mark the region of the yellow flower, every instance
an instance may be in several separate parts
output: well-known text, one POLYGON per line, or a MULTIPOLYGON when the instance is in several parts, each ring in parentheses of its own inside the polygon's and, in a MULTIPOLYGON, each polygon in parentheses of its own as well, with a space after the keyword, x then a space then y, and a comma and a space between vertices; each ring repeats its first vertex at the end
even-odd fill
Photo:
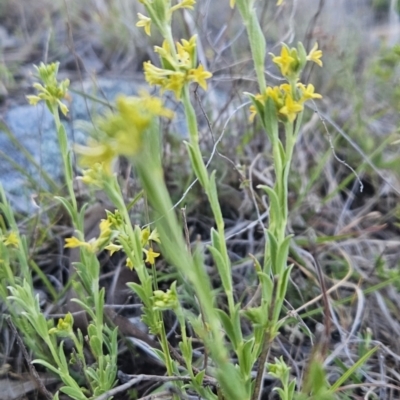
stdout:
POLYGON ((279 113, 284 115, 287 116, 287 117, 290 122, 294 121, 298 113, 302 111, 303 110, 303 106, 299 103, 294 101, 291 95, 287 94, 285 101, 285 105, 279 110, 279 113))
POLYGON ((72 334, 74 320, 72 314, 68 312, 65 316, 64 318, 60 318, 58 322, 57 327, 51 328, 48 333, 51 334, 56 334, 54 333, 60 334, 64 336, 68 336, 71 332, 72 334))
POLYGON ((319 65, 321 68, 323 65, 323 64, 321 60, 320 60, 322 56, 323 55, 321 50, 318 50, 318 43, 315 43, 308 56, 307 55, 307 60, 312 61, 319 65))
POLYGON ((84 183, 88 185, 92 185, 101 188, 103 187, 104 175, 103 163, 95 163, 92 167, 92 168, 82 171, 83 175, 83 176, 77 178, 80 180, 84 183))
POLYGON ((278 0, 278 1, 276 5, 276 6, 280 6, 283 2, 283 0, 278 0))
POLYGON ((177 58, 180 67, 189 68, 191 67, 192 63, 192 61, 189 52, 186 51, 180 43, 177 43, 177 58))
POLYGON ((65 98, 66 98, 70 81, 66 79, 60 82, 57 81, 57 78, 59 63, 55 63, 47 64, 41 63, 39 67, 35 66, 41 81, 42 81, 43 85, 39 83, 34 83, 33 86, 36 90, 38 94, 27 96, 28 101, 31 105, 35 105, 40 101, 45 101, 48 106, 58 106, 65 116, 68 112, 68 107, 60 101, 65 98))
POLYGON ((145 79, 149 84, 150 85, 155 85, 164 86, 167 80, 167 78, 171 71, 162 69, 155 66, 149 61, 148 61, 143 63, 143 64, 145 79))
POLYGON ((230 7, 233 9, 235 5, 235 1, 237 0, 230 0, 230 7))
POLYGON ((161 243, 157 229, 156 227, 151 233, 149 237, 149 240, 156 241, 154 242, 161 243))
POLYGON ((182 0, 181 2, 172 7, 171 7, 170 11, 171 13, 181 8, 183 8, 194 9, 193 5, 196 4, 196 0, 182 0))
POLYGON ((149 36, 151 36, 151 18, 147 17, 140 13, 136 14, 138 15, 139 20, 136 24, 137 27, 143 27, 145 31, 145 33, 149 36))
POLYGON ((197 56, 196 52, 197 44, 197 35, 193 35, 189 41, 182 39, 180 44, 179 42, 176 43, 177 51, 177 57, 181 67, 194 68, 197 62, 197 56))
POLYGON ((174 72, 170 71, 170 75, 166 82, 162 87, 163 90, 169 90, 173 91, 177 100, 179 100, 181 97, 182 90, 185 83, 186 78, 184 73, 178 71, 174 72))
POLYGON ((155 262, 155 258, 156 258, 161 254, 159 253, 154 252, 152 248, 149 248, 149 250, 143 249, 144 253, 145 251, 146 257, 145 262, 147 263, 154 264, 155 262))
POLYGON ((200 64, 197 68, 198 69, 191 69, 189 72, 189 76, 190 80, 197 83, 205 90, 207 90, 207 84, 206 79, 208 79, 212 77, 212 73, 205 71, 203 65, 200 64))
POLYGON ((126 262, 126 266, 131 270, 135 269, 134 268, 134 266, 132 260, 128 257, 127 256, 126 262))
POLYGON ((297 85, 300 89, 302 96, 300 100, 302 102, 304 102, 310 99, 321 99, 322 97, 320 94, 316 93, 315 94, 315 89, 313 85, 311 84, 309 84, 306 86, 301 83, 298 83, 297 85))
POLYGON ((286 46, 282 46, 281 52, 281 56, 274 56, 272 60, 272 61, 280 67, 281 72, 283 76, 289 76, 292 71, 291 66, 292 68, 292 64, 297 60, 291 55, 291 53, 289 50, 286 46))
POLYGON ((66 238, 64 248, 71 248, 82 247, 86 248, 92 252, 96 252, 97 248, 95 239, 90 241, 91 242, 86 242, 82 241, 75 237, 70 237, 72 238, 66 238))
POLYGON ((18 235, 14 232, 10 232, 10 233, 4 241, 4 245, 9 246, 11 246, 18 247, 19 243, 18 235))
MULTIPOLYGON (((84 146, 76 144, 74 146, 74 151, 80 155, 79 160, 79 164, 84 167, 88 167, 94 170, 96 169, 96 165, 102 164, 105 174, 112 175, 113 171, 113 161, 117 154, 115 147, 110 143, 100 143, 92 139, 88 141, 88 146, 84 146)), ((90 183, 90 178, 86 178, 90 183)))
POLYGON ((110 230, 111 224, 111 222, 107 219, 102 219, 99 225, 100 231, 100 236, 107 236, 111 234, 111 228, 110 230))
POLYGON ((87 243, 80 240, 75 237, 70 237, 72 238, 66 238, 65 241, 65 248, 74 248, 83 246, 87 246, 87 243))
POLYGON ((111 243, 109 245, 104 248, 110 252, 110 256, 111 256, 116 252, 122 249, 122 246, 120 245, 118 245, 111 243))
POLYGON ((148 242, 150 235, 150 228, 147 226, 146 228, 142 229, 140 233, 141 245, 142 247, 145 246, 148 242))
POLYGON ((272 99, 276 105, 278 107, 282 107, 284 103, 281 89, 283 88, 276 86, 274 87, 267 87, 266 91, 266 95, 267 99, 268 97, 272 99))

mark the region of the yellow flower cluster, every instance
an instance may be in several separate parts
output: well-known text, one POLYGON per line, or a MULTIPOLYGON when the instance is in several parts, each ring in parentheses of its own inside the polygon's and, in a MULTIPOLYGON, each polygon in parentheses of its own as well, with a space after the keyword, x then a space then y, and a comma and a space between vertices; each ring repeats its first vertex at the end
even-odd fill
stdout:
POLYGON ((311 83, 306 86, 298 81, 301 73, 308 60, 314 62, 322 67, 322 51, 318 49, 318 44, 316 43, 308 55, 300 42, 298 48, 289 48, 283 44, 279 57, 272 54, 272 61, 279 66, 281 73, 288 82, 279 86, 269 87, 262 93, 254 95, 250 95, 253 104, 250 107, 250 120, 252 121, 256 114, 260 114, 263 119, 266 105, 270 98, 276 110, 276 115, 281 122, 294 122, 298 114, 303 111, 305 102, 311 99, 322 99, 321 95, 315 92, 314 86, 311 83))
POLYGON ((176 282, 174 282, 169 289, 165 292, 161 290, 155 290, 152 297, 153 305, 153 309, 162 311, 171 309, 175 309, 179 305, 177 292, 176 289, 176 282))
MULTIPOLYGON (((122 249, 127 250, 124 246, 124 244, 129 246, 129 237, 126 231, 121 216, 117 210, 114 214, 108 211, 107 212, 107 219, 102 219, 99 225, 100 230, 100 234, 98 238, 94 238, 87 242, 74 237, 68 238, 65 239, 65 248, 70 248, 83 247, 94 253, 104 249, 109 251, 111 257, 116 252, 122 249)), ((152 232, 149 227, 140 230, 140 240, 146 263, 154 264, 155 260, 160 254, 154 251, 150 243, 155 242, 160 243, 159 235, 155 228, 152 232)), ((134 266, 133 262, 128 256, 127 258, 126 265, 133 270, 134 266)), ((132 254, 131 250, 128 251, 132 254)))
POLYGON ((57 105, 61 111, 65 116, 68 112, 68 109, 66 105, 60 101, 67 97, 70 80, 66 79, 59 83, 58 84, 57 78, 59 63, 52 63, 47 65, 42 62, 39 67, 35 66, 39 76, 44 85, 38 83, 34 83, 33 86, 37 91, 37 95, 28 95, 26 97, 31 105, 35 105, 41 101, 45 101, 49 105, 57 105))
POLYGON ((0 239, 3 243, 6 246, 10 247, 10 246, 14 247, 18 247, 19 245, 19 241, 18 236, 15 232, 11 232, 6 236, 2 236, 0 233, 0 239))
POLYGON ((73 326, 74 320, 72 314, 68 312, 65 316, 64 318, 60 318, 58 321, 57 327, 52 327, 54 328, 49 329, 49 334, 57 334, 61 336, 68 336, 73 333, 73 326))
MULTIPOLYGON (((272 99, 278 113, 278 118, 283 122, 290 121, 288 122, 293 122, 298 114, 303 110, 303 106, 306 101, 310 99, 319 99, 323 97, 319 94, 314 92, 314 87, 312 84, 304 85, 299 82, 296 86, 297 90, 293 96, 291 85, 287 84, 283 84, 275 87, 268 87, 264 93, 255 95, 254 100, 258 103, 261 108, 263 108, 268 99, 272 99)), ((250 107, 250 120, 253 120, 259 109, 254 103, 250 107)))
POLYGON ((184 85, 192 83, 197 83, 205 90, 207 90, 207 84, 206 80, 212 77, 212 74, 204 69, 203 65, 199 64, 197 67, 197 55, 196 34, 188 41, 184 39, 180 42, 176 43, 176 51, 170 47, 166 40, 161 47, 155 47, 155 51, 159 54, 161 62, 162 68, 156 67, 149 61, 144 63, 145 80, 151 85, 155 85, 160 86, 162 91, 171 90, 179 101, 184 85))
POLYGON ((318 43, 315 43, 309 54, 305 57, 305 52, 303 47, 300 43, 298 49, 294 48, 289 48, 285 45, 282 46, 281 52, 280 56, 276 56, 272 54, 272 61, 279 66, 282 75, 290 80, 290 79, 297 78, 304 67, 306 61, 312 61, 321 67, 323 64, 321 60, 322 55, 322 51, 318 49, 318 43))
POLYGON ((93 139, 88 141, 88 146, 75 145, 75 151, 80 155, 79 162, 82 167, 88 167, 92 171, 86 171, 82 180, 87 183, 100 183, 101 172, 111 176, 113 161, 118 155, 133 156, 139 153, 142 147, 146 131, 155 117, 163 117, 172 118, 173 114, 171 110, 164 108, 161 98, 152 97, 146 93, 141 93, 139 97, 135 97, 119 96, 116 100, 116 113, 110 113, 97 121, 97 126, 96 130, 97 140, 93 139))
POLYGON ((110 241, 113 235, 113 232, 111 228, 111 222, 107 219, 102 219, 99 225, 100 234, 98 238, 94 238, 86 242, 75 237, 67 238, 65 240, 65 248, 70 248, 83 247, 94 253, 99 251, 103 249, 110 241))

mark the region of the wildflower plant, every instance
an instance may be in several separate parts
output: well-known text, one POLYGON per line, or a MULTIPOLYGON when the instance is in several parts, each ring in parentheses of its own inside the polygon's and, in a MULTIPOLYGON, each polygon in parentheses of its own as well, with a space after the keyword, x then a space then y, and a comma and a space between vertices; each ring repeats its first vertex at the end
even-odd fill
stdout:
MULTIPOLYGON (((196 84, 206 91, 212 74, 197 58, 197 35, 175 41, 172 34, 172 19, 179 10, 192 10, 196 0, 139 0, 148 15, 139 13, 137 25, 149 36, 157 29, 163 41, 153 49, 159 58, 159 67, 147 60, 143 65, 145 79, 150 86, 158 88, 162 94, 168 90, 183 104, 188 132, 188 140, 185 144, 194 173, 207 197, 215 220, 215 228, 211 229, 211 243, 205 248, 199 245, 188 249, 164 179, 159 123, 160 118, 172 119, 173 112, 165 107, 161 98, 142 91, 137 97, 117 96, 115 109, 95 119, 95 128, 87 144, 74 146, 82 172, 80 180, 93 188, 103 190, 115 208, 99 223, 99 236, 89 240, 84 236, 83 219, 86 206, 79 208, 73 188, 72 150, 58 112, 67 115, 68 80, 57 81, 58 63, 36 67, 40 83, 34 83, 36 94, 27 97, 31 105, 43 101, 54 117, 63 162, 67 191, 67 197, 57 197, 71 218, 75 234, 65 239, 65 248, 77 248, 80 253, 80 261, 75 264, 78 278, 73 284, 77 297, 74 301, 90 316, 87 337, 73 328, 74 318, 69 312, 55 324, 45 319, 33 290, 26 240, 20 235, 10 208, 2 191, 2 211, 10 228, 0 227, 1 297, 18 310, 13 317, 29 344, 28 329, 45 344, 34 363, 43 365, 60 377, 64 385, 60 391, 77 400, 91 399, 108 391, 116 384, 117 368, 117 329, 108 325, 104 318, 105 293, 99 282, 100 275, 99 252, 124 253, 127 267, 136 272, 138 280, 127 285, 142 301, 142 320, 161 347, 154 350, 170 377, 183 377, 174 383, 183 392, 193 392, 205 399, 255 400, 261 397, 264 373, 268 372, 282 383, 275 389, 283 400, 295 398, 296 381, 290 378, 290 369, 282 358, 267 364, 268 353, 283 324, 282 312, 292 267, 287 261, 292 235, 287 235, 288 215, 288 182, 294 150, 302 123, 305 103, 322 98, 312 84, 300 81, 306 64, 312 62, 322 67, 322 53, 316 43, 308 53, 301 42, 294 48, 282 43, 280 55, 270 54, 285 83, 270 87, 265 79, 266 43, 255 8, 257 0, 230 0, 230 6, 238 9, 247 32, 258 83, 258 93, 246 93, 250 99, 249 118, 259 120, 271 144, 275 182, 271 186, 261 185, 269 200, 269 220, 265 232, 265 252, 261 262, 254 257, 254 267, 261 293, 261 301, 244 309, 235 297, 232 276, 232 264, 228 251, 225 228, 216 182, 217 173, 208 171, 200 149, 198 123, 190 95, 190 87, 196 84), (129 211, 115 172, 115 160, 122 155, 132 162, 152 211, 152 219, 157 223, 144 227, 132 225, 129 211), (227 304, 225 309, 219 308, 214 300, 212 283, 204 267, 205 250, 211 253, 227 304), (177 279, 165 291, 159 288, 155 264, 161 256, 177 269, 177 279), (179 352, 170 348, 162 313, 168 310, 176 315, 180 332, 179 352), (201 368, 194 356, 193 345, 188 326, 204 346, 208 359, 201 368), (81 366, 86 386, 82 388, 70 372, 70 364, 81 366), (196 299, 190 311, 182 305, 183 292, 196 299), (15 278, 10 257, 17 257, 22 274, 15 278), (74 351, 70 356, 65 353, 64 343, 67 339, 73 343, 74 351), (252 334, 245 335, 241 328, 245 320, 252 326, 252 334), (85 354, 87 346, 96 362, 89 362, 85 354), (215 386, 205 385, 206 379, 215 386)), ((327 392, 322 369, 316 368, 324 383, 319 385, 327 392)), ((314 392, 311 383, 307 391, 314 392)))

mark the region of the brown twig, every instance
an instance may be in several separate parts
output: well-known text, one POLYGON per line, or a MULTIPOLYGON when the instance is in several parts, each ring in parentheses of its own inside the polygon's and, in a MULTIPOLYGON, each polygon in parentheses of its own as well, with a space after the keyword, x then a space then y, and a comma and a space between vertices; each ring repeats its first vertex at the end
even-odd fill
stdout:
MULTIPOLYGON (((146 375, 142 374, 140 375, 126 375, 132 379, 127 382, 104 393, 100 396, 99 396, 94 400, 106 400, 110 397, 123 392, 137 384, 144 381, 153 381, 158 383, 162 383, 178 381, 191 382, 192 378, 189 376, 168 376, 150 375, 146 375)), ((217 381, 214 379, 209 377, 205 377, 204 382, 209 385, 217 386, 217 381)), ((144 397, 150 399, 155 397, 149 397, 144 397)), ((171 394, 170 392, 167 393, 171 394)))
POLYGON ((15 336, 18 344, 21 350, 25 360, 26 361, 31 374, 38 387, 38 389, 48 400, 52 400, 53 396, 47 389, 43 383, 40 377, 32 363, 31 359, 28 353, 21 337, 12 321, 10 315, 6 319, 8 325, 15 336))

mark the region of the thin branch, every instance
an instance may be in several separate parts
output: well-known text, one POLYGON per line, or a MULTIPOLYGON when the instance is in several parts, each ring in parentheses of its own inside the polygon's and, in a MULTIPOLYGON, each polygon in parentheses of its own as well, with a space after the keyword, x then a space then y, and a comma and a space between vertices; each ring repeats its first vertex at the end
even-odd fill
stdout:
POLYGON ((18 344, 26 361, 31 374, 34 380, 38 386, 38 390, 49 400, 53 400, 53 395, 49 392, 43 383, 40 377, 31 361, 31 359, 28 353, 21 337, 12 321, 10 315, 6 319, 7 323, 15 336, 18 344))
MULTIPOLYGON (((131 379, 127 382, 104 393, 100 396, 99 396, 94 400, 106 400, 110 397, 123 392, 141 382, 146 381, 153 381, 159 383, 163 383, 176 381, 191 382, 192 378, 189 376, 170 376, 148 375, 141 374, 139 375, 127 375, 125 374, 123 375, 131 379)), ((217 386, 217 382, 214 378, 206 377, 204 379, 204 383, 213 386, 217 386)), ((150 399, 156 397, 150 397, 146 396, 146 398, 150 399)))

